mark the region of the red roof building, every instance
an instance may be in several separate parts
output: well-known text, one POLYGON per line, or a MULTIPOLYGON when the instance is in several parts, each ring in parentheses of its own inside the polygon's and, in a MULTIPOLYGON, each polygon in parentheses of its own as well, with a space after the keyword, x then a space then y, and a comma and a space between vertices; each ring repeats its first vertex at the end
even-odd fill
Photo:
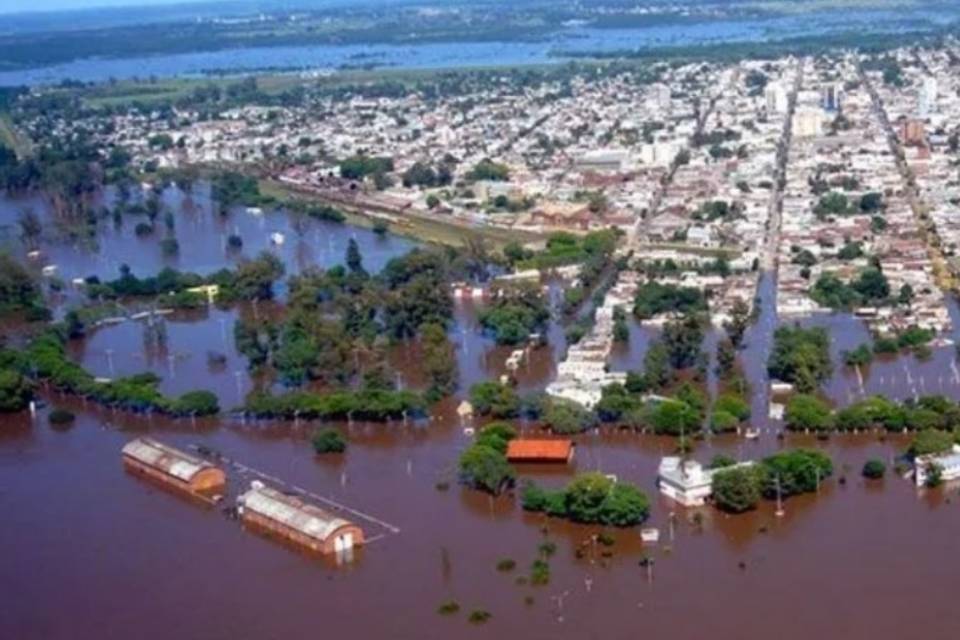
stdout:
POLYGON ((573 442, 569 440, 547 439, 515 439, 508 442, 507 457, 510 462, 527 463, 547 462, 554 463, 567 463, 572 460, 574 449, 573 442))

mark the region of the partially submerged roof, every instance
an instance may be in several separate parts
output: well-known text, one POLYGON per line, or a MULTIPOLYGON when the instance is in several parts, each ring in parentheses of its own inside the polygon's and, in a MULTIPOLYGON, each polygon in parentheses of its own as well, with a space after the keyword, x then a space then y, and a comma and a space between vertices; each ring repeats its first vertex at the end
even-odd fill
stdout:
POLYGON ((164 472, 180 480, 189 482, 198 472, 216 467, 204 460, 169 446, 163 444, 151 438, 141 437, 127 443, 122 450, 123 455, 164 472))
POLYGON ((238 501, 244 508, 262 515, 315 539, 324 541, 339 529, 346 526, 353 526, 352 523, 331 514, 318 507, 308 504, 297 498, 268 487, 255 484, 249 491, 240 496, 238 501))
POLYGON ((573 444, 572 440, 550 439, 514 439, 508 442, 507 455, 508 460, 515 461, 534 460, 567 461, 572 454, 573 444))

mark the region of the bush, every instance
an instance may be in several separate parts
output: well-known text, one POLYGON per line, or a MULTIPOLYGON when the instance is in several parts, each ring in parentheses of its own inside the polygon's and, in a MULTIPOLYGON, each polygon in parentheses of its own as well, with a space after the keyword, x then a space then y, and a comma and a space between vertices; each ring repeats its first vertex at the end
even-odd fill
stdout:
POLYGON ((884 462, 878 459, 869 459, 864 465, 862 471, 863 478, 872 479, 881 479, 885 474, 886 468, 884 462))
POLYGON ((50 424, 55 425, 65 425, 73 423, 75 419, 75 414, 68 410, 59 408, 56 408, 50 412, 48 419, 50 424))
POLYGON ((496 566, 497 571, 502 572, 509 572, 514 570, 516 566, 516 562, 514 560, 507 558, 499 560, 496 566))
POLYGON ((341 453, 345 452, 347 446, 347 442, 341 433, 336 428, 324 428, 315 432, 312 438, 312 445, 316 454, 337 453, 341 453))
POLYGON ((535 586, 542 586, 548 584, 550 580, 550 568, 549 563, 542 559, 538 559, 534 560, 531 566, 530 583, 535 586))
POLYGON ((739 424, 739 420, 734 415, 722 410, 715 410, 711 418, 711 430, 716 433, 722 433, 734 431, 739 424))
POLYGON ((451 600, 443 603, 438 607, 437 612, 442 615, 451 615, 457 613, 460 609, 460 605, 455 601, 451 600))
POLYGON ((475 610, 470 613, 468 621, 474 624, 483 624, 489 620, 493 616, 490 612, 483 610, 475 610))

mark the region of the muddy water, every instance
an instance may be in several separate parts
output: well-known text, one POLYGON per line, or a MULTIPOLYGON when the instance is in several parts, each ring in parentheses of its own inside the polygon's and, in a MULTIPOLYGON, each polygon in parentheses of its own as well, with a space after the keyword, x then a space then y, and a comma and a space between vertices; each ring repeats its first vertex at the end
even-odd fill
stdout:
MULTIPOLYGON (((312 455, 308 438, 316 425, 224 420, 170 421, 117 414, 53 395, 48 400, 79 412, 76 425, 53 430, 42 413, 33 424, 27 416, 6 417, 0 429, 0 507, 6 518, 0 533, 0 585, 8 585, 0 612, 0 638, 102 638, 299 638, 334 632, 365 638, 620 638, 641 635, 682 638, 843 638, 950 637, 956 622, 951 559, 960 522, 957 487, 919 493, 909 481, 892 476, 868 486, 858 472, 869 456, 892 462, 907 443, 899 437, 845 436, 822 441, 790 435, 782 442, 765 433, 757 443, 724 436, 698 443, 694 456, 703 462, 720 452, 742 459, 756 458, 784 446, 822 446, 833 456, 838 473, 817 494, 787 501, 785 517, 777 519, 768 503, 752 514, 730 518, 711 509, 685 510, 658 497, 653 481, 658 461, 673 451, 674 441, 628 433, 580 435, 575 463, 569 468, 520 467, 519 476, 559 487, 577 471, 598 470, 640 485, 653 499, 652 524, 662 529, 660 545, 643 547, 636 529, 616 532, 612 548, 583 543, 597 530, 522 513, 513 495, 495 499, 456 487, 455 458, 470 441, 455 414, 456 398, 442 403, 432 420, 393 425, 343 424, 351 444, 346 455, 322 460, 312 455), (356 518, 376 539, 343 567, 304 556, 229 521, 219 510, 200 507, 122 472, 118 451, 127 440, 145 432, 181 448, 205 445, 260 471, 373 516, 399 529, 395 534, 379 524, 356 518), (545 538, 558 544, 547 587, 518 584, 545 538), (475 608, 494 614, 485 626, 472 626, 465 618, 475 608), (436 607, 453 598, 462 611, 451 618, 437 615, 436 607), (518 569, 505 575, 494 568, 502 557, 516 560, 518 569), (649 571, 637 564, 647 554, 656 561, 649 571)), ((151 369, 163 377, 162 388, 172 394, 199 387, 214 389, 228 408, 252 384, 231 337, 238 310, 183 313, 166 319, 167 339, 162 347, 145 341, 142 324, 131 322, 102 329, 71 348, 74 356, 98 375, 122 375, 151 369), (226 354, 226 366, 213 367, 206 361, 208 349, 226 354)), ((476 325, 477 302, 459 302, 453 333, 461 375, 460 398, 471 382, 502 374, 509 349, 495 347, 476 325)), ((911 392, 896 371, 948 377, 953 349, 945 346, 924 364, 907 358, 871 365, 865 391, 880 392, 905 397, 911 392)), ((765 361, 776 320, 765 302, 741 358, 754 389, 754 414, 762 425, 766 411, 765 361)), ((519 374, 523 391, 540 390, 552 377, 563 348, 561 327, 551 325, 551 347, 534 350, 519 374)), ((389 355, 405 386, 422 387, 417 344, 399 346, 389 355)), ((862 326, 843 316, 812 319, 835 328, 834 357, 866 338, 862 326)), ((637 368, 650 335, 633 326, 631 343, 618 350, 616 368, 637 368)), ((853 382, 837 363, 826 393, 840 402, 853 382)), ((232 494, 253 477, 230 470, 232 494)), ((772 278, 763 276, 760 298, 772 298, 772 278)), ((80 257, 62 262, 84 272, 80 257)), ((144 273, 158 264, 143 256, 144 273)))
MULTIPOLYGON (((285 263, 288 273, 295 273, 310 265, 325 267, 342 264, 349 240, 354 239, 358 242, 367 271, 378 272, 390 258, 404 254, 416 245, 413 241, 390 234, 381 237, 368 230, 347 225, 300 218, 275 210, 253 213, 242 207, 234 207, 227 216, 220 215, 214 208, 207 185, 199 182, 189 194, 170 186, 162 195, 163 211, 175 212, 175 227, 168 233, 162 212, 157 218, 154 232, 147 236, 136 236, 136 223, 148 221, 145 215, 124 215, 120 227, 109 216, 99 221, 96 240, 72 239, 68 233, 73 227, 57 218, 43 198, 0 199, 0 241, 21 258, 28 248, 20 241, 17 221, 24 210, 31 209, 42 219, 43 231, 39 247, 42 256, 29 262, 37 272, 42 266, 55 265, 59 276, 67 281, 92 275, 105 279, 118 277, 121 265, 126 264, 140 277, 154 274, 165 266, 206 275, 224 267, 232 268, 245 257, 255 257, 264 250, 273 253, 285 263), (169 235, 179 242, 179 255, 164 256, 160 241, 169 235), (229 235, 239 235, 244 246, 238 251, 227 247, 229 235), (278 232, 284 238, 278 245, 271 237, 278 232)), ((115 200, 111 191, 95 204, 95 208, 115 200)))
MULTIPOLYGON (((889 638, 910 634, 944 637, 953 617, 949 558, 960 521, 955 490, 923 495, 895 476, 868 487, 855 474, 867 456, 889 457, 902 443, 836 438, 825 445, 839 464, 850 464, 846 484, 825 483, 820 495, 787 501, 785 518, 775 518, 768 507, 742 517, 727 517, 707 509, 701 524, 691 523, 691 513, 654 498, 653 522, 663 530, 661 544, 643 549, 636 530, 619 532, 608 558, 588 544, 584 559, 573 555, 593 529, 548 521, 548 538, 558 545, 549 586, 533 587, 514 584, 536 555, 545 520, 521 512, 510 496, 496 500, 456 488, 438 492, 436 482, 450 479, 456 452, 468 442, 457 426, 439 421, 427 426, 352 426, 350 451, 339 460, 316 460, 306 441, 310 428, 147 422, 87 411, 69 431, 53 431, 41 416, 32 427, 25 418, 14 419, 0 433, 0 501, 7 516, 0 542, 7 551, 0 560, 0 582, 11 586, 0 622, 5 637, 31 638, 121 637, 164 638, 174 634, 208 638, 313 636, 320 620, 325 629, 371 638, 523 637, 546 638, 625 637, 641 633, 675 637, 749 638, 776 635, 783 638, 836 637, 889 638), (401 529, 372 543, 349 565, 336 569, 271 542, 212 511, 185 501, 122 472, 118 452, 125 440, 145 431, 181 447, 204 444, 290 482, 377 516, 401 529), (473 627, 463 618, 474 607, 494 613, 485 627, 473 627), (455 598, 466 611, 449 619, 436 614, 436 606, 455 598), (508 557, 518 561, 518 571, 505 575, 494 570, 497 560, 508 557), (644 553, 656 559, 651 575, 637 564, 644 553)), ((654 496, 653 477, 658 457, 671 449, 670 441, 624 434, 580 438, 575 469, 598 469, 638 483, 654 496)), ((721 438, 700 446, 698 457, 721 451, 750 457, 777 447, 770 437, 752 445, 721 438)), ((520 468, 521 474, 555 486, 571 473, 520 468)))

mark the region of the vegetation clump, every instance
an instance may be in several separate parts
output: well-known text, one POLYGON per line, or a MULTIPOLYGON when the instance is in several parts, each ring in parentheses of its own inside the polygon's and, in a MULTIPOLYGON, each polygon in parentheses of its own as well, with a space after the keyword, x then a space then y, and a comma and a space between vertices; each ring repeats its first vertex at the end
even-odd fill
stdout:
POLYGON ((336 453, 343 453, 346 449, 347 443, 341 432, 334 428, 324 428, 315 432, 311 440, 314 450, 317 454, 336 453))
POLYGON ((451 600, 443 603, 438 607, 437 612, 441 615, 452 615, 460 611, 460 607, 459 603, 453 600, 451 600))
POLYGON ((862 474, 864 478, 871 479, 881 479, 885 474, 886 470, 886 466, 882 460, 876 459, 869 459, 864 465, 862 469, 862 474))
POLYGON ((66 409, 60 408, 55 408, 49 413, 48 420, 51 425, 61 426, 70 424, 74 422, 76 417, 74 413, 66 409))
POLYGON ((822 382, 828 378, 832 371, 829 352, 829 335, 825 329, 818 327, 807 329, 798 326, 787 326, 778 328, 774 335, 774 345, 768 364, 768 371, 772 377, 793 384, 800 393, 809 393, 817 389, 822 382))
POLYGON ((484 308, 479 315, 480 324, 493 335, 499 345, 517 345, 529 340, 533 333, 544 333, 550 316, 545 299, 538 286, 527 284, 516 284, 511 286, 500 288, 492 303, 484 308))
POLYGON ((485 610, 473 610, 469 615, 468 619, 470 623, 475 624, 484 624, 492 617, 491 613, 485 610))
POLYGON ((795 449, 774 454, 755 464, 726 468, 715 473, 713 479, 713 498, 718 508, 734 513, 740 513, 754 509, 761 498, 774 499, 779 495, 784 498, 817 490, 820 483, 833 475, 833 464, 829 457, 818 451, 806 449, 795 449))
POLYGON ((21 372, 11 368, 1 368, 0 373, 0 413, 9 413, 18 412, 26 409, 34 394, 34 384, 21 372))
POLYGON ((506 459, 507 443, 516 437, 516 431, 508 423, 491 423, 480 431, 471 445, 461 454, 458 465, 460 482, 467 486, 496 495, 515 484, 515 471, 506 459))
POLYGON ((531 482, 524 485, 522 493, 522 506, 526 511, 540 512, 582 523, 626 527, 642 523, 649 516, 649 500, 643 492, 633 485, 615 481, 600 473, 591 472, 577 475, 563 490, 544 489, 531 482))

